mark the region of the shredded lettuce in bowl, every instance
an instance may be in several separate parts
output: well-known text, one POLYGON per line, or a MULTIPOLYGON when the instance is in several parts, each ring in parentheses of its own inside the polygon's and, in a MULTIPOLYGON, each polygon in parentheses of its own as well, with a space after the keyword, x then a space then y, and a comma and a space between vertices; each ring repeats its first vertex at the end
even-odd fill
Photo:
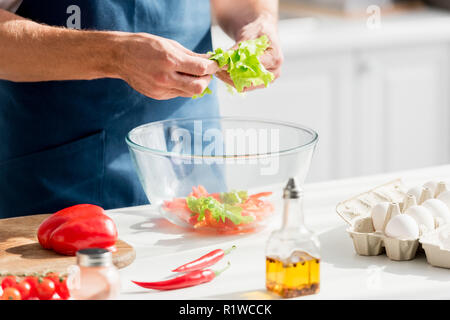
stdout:
POLYGON ((221 203, 212 197, 203 197, 199 198, 191 197, 187 197, 186 200, 188 208, 193 212, 192 215, 198 214, 198 221, 201 221, 205 219, 206 211, 207 210, 211 213, 212 217, 217 221, 225 222, 226 218, 230 219, 234 224, 238 225, 244 223, 248 223, 254 221, 253 217, 249 216, 243 216, 241 213, 243 209, 241 207, 230 204, 225 203, 221 203))
MULTIPOLYGON (((269 38, 265 35, 264 35, 256 39, 244 41, 239 44, 236 50, 231 49, 226 51, 220 48, 216 49, 215 52, 208 52, 212 55, 209 59, 216 61, 221 68, 227 65, 227 71, 237 91, 242 92, 246 88, 263 84, 267 87, 269 83, 274 80, 274 75, 263 66, 259 60, 259 58, 270 45, 269 38)), ((212 93, 210 89, 206 88, 204 92, 199 95, 196 95, 192 98, 197 98, 202 97, 206 94, 212 93)))

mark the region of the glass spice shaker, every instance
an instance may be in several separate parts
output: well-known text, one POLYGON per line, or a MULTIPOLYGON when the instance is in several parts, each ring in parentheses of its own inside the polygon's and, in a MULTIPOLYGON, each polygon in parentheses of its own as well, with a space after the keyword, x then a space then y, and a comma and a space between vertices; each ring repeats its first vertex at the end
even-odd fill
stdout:
POLYGON ((69 271, 68 286, 71 297, 76 300, 107 300, 114 299, 118 296, 120 289, 120 279, 118 269, 113 265, 112 258, 112 253, 106 249, 94 248, 79 250, 77 253, 77 265, 73 269, 69 271))
POLYGON ((306 228, 304 223, 302 199, 304 194, 297 188, 294 178, 290 178, 283 192, 284 205, 283 220, 281 229, 274 231, 269 238, 266 247, 266 286, 268 290, 278 294, 286 298, 314 294, 319 292, 320 286, 320 270, 319 241, 316 235, 306 228))

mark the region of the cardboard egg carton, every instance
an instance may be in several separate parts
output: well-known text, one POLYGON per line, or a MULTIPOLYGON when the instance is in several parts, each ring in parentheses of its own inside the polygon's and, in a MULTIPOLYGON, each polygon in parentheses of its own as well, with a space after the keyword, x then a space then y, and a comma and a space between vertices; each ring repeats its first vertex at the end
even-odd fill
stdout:
POLYGON ((427 233, 416 239, 401 239, 388 237, 382 232, 376 232, 374 228, 371 216, 371 209, 377 204, 381 202, 387 202, 398 203, 400 209, 408 204, 402 202, 406 199, 407 188, 402 182, 400 178, 355 196, 338 204, 336 208, 337 213, 346 221, 349 226, 347 231, 352 239, 356 253, 365 256, 374 256, 379 255, 385 252, 391 260, 402 261, 410 260, 414 258, 421 242, 426 254, 428 262, 433 265, 441 267, 450 268, 450 251, 440 247, 437 235, 444 226, 427 233))
POLYGON ((420 242, 425 252, 428 263, 434 266, 445 268, 450 268, 450 250, 443 247, 438 238, 440 233, 444 231, 448 234, 450 234, 450 226, 447 225, 426 234, 420 238, 420 242))

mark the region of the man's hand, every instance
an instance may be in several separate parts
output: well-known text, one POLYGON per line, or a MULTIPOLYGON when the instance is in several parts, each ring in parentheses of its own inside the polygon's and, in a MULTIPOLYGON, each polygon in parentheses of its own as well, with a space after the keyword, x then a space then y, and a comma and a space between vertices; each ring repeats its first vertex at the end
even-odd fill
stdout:
POLYGON ((70 80, 89 80, 103 78, 119 78, 125 80, 135 89, 146 96, 157 99, 168 99, 180 96, 187 97, 202 93, 211 80, 211 75, 219 69, 216 62, 208 60, 206 55, 197 54, 185 48, 175 41, 144 33, 137 34, 111 31, 82 31, 42 25, 0 9, 0 79, 21 82, 70 80))
POLYGON ((219 70, 217 63, 208 59, 205 55, 195 53, 187 49, 177 42, 172 40, 148 34, 143 33, 130 36, 128 35, 121 46, 123 48, 121 56, 120 70, 117 74, 137 91, 149 97, 160 100, 170 99, 178 96, 187 97, 191 97, 197 94, 201 94, 208 86, 212 74, 219 70))
MULTIPOLYGON (((255 39, 266 34, 270 42, 270 46, 260 58, 261 63, 265 66, 265 68, 274 74, 276 80, 281 74, 281 66, 284 60, 279 41, 277 29, 277 11, 278 1, 272 0, 265 1, 251 0, 231 0, 225 1, 217 0, 213 0, 213 10, 220 25, 228 34, 236 40, 236 44, 232 48, 236 49, 239 43, 246 40, 255 39)), ((221 80, 233 86, 233 83, 226 70, 221 70, 215 74, 221 80)), ((264 85, 253 87, 243 90, 248 91, 264 87, 264 85)))

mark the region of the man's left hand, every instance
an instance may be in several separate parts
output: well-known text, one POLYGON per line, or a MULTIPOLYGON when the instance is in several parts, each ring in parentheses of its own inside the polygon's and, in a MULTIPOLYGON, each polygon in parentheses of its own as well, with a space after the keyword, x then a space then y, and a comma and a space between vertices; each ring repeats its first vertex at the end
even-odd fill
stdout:
MULTIPOLYGON (((261 62, 267 70, 273 73, 276 79, 281 75, 281 68, 284 58, 280 46, 277 30, 277 21, 271 17, 267 16, 261 16, 254 21, 244 26, 237 34, 236 39, 236 43, 231 49, 236 49, 239 43, 246 40, 255 39, 265 34, 269 38, 270 44, 263 55, 259 58, 261 62)), ((234 87, 233 82, 226 70, 221 70, 215 74, 221 80, 234 87)), ((263 85, 259 85, 244 89, 244 92, 266 87, 263 85)))

